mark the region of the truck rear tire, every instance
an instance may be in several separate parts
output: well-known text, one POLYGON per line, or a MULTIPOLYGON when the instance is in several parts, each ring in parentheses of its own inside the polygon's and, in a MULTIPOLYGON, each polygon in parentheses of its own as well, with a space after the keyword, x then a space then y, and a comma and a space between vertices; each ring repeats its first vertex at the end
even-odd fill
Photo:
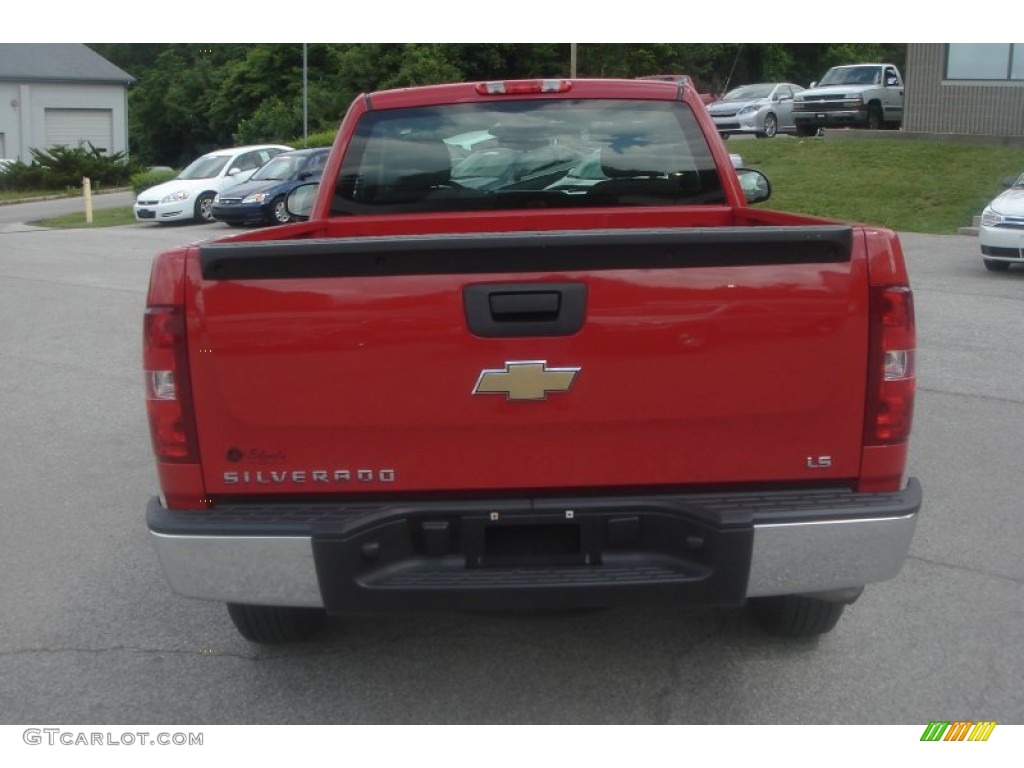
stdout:
POLYGON ((309 638, 322 628, 326 622, 326 614, 323 610, 314 608, 299 608, 228 603, 227 607, 229 615, 240 634, 251 642, 263 644, 294 642, 309 638))
POLYGON ((829 632, 835 627, 846 606, 844 602, 834 602, 803 595, 785 595, 749 599, 748 605, 756 623, 769 633, 781 637, 812 637, 829 632))

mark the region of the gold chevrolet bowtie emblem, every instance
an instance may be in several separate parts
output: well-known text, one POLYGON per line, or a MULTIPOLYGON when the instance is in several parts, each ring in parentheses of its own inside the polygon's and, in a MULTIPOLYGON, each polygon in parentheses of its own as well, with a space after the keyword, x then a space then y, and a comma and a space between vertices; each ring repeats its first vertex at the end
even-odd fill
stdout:
POLYGON ((549 392, 565 392, 570 389, 580 368, 548 368, 545 361, 506 362, 505 369, 487 370, 482 371, 472 394, 504 394, 508 400, 545 400, 549 392))

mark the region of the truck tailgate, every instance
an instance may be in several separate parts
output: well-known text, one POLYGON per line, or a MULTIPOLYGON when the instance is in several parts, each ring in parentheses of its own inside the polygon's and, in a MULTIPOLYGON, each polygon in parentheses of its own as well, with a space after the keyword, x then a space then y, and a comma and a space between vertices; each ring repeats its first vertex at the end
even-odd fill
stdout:
POLYGON ((568 489, 839 482, 857 477, 861 455, 868 350, 868 282, 864 260, 852 258, 852 229, 838 226, 732 227, 368 238, 204 244, 188 268, 188 347, 200 454, 207 491, 213 496, 568 489))

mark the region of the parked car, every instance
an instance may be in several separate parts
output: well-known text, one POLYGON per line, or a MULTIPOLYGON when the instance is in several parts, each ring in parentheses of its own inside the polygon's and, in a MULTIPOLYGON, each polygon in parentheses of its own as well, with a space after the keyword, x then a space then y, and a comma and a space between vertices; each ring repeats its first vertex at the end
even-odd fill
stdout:
POLYGON ((1024 173, 1017 177, 1008 179, 1003 183, 1009 188, 992 200, 982 213, 979 230, 979 241, 984 264, 990 271, 1005 271, 1013 264, 1024 264, 1024 173))
POLYGON ((804 90, 801 86, 790 83, 759 83, 738 87, 726 93, 722 98, 707 107, 723 139, 733 134, 752 134, 759 137, 772 138, 780 132, 795 133, 792 111, 794 96, 804 90))
POLYGON ((301 182, 318 180, 322 172, 330 149, 324 148, 296 150, 279 154, 260 168, 245 182, 232 186, 218 194, 214 199, 211 210, 214 219, 236 226, 253 223, 283 224, 292 220, 285 204, 286 195, 301 182))
POLYGON ((252 145, 214 151, 202 156, 191 163, 175 179, 145 190, 138 195, 134 208, 135 218, 140 221, 154 221, 161 223, 176 221, 197 220, 201 222, 213 222, 211 210, 214 197, 221 190, 248 179, 255 171, 275 156, 293 148, 282 145, 252 145))

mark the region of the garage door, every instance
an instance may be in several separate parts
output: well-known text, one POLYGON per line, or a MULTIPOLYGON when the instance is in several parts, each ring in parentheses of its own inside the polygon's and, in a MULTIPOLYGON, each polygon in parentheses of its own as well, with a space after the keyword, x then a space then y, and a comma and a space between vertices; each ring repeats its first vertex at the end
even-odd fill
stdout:
POLYGON ((45 109, 45 139, 47 147, 63 145, 75 148, 89 141, 96 149, 108 154, 112 153, 113 141, 113 120, 112 109, 56 109, 45 109))

